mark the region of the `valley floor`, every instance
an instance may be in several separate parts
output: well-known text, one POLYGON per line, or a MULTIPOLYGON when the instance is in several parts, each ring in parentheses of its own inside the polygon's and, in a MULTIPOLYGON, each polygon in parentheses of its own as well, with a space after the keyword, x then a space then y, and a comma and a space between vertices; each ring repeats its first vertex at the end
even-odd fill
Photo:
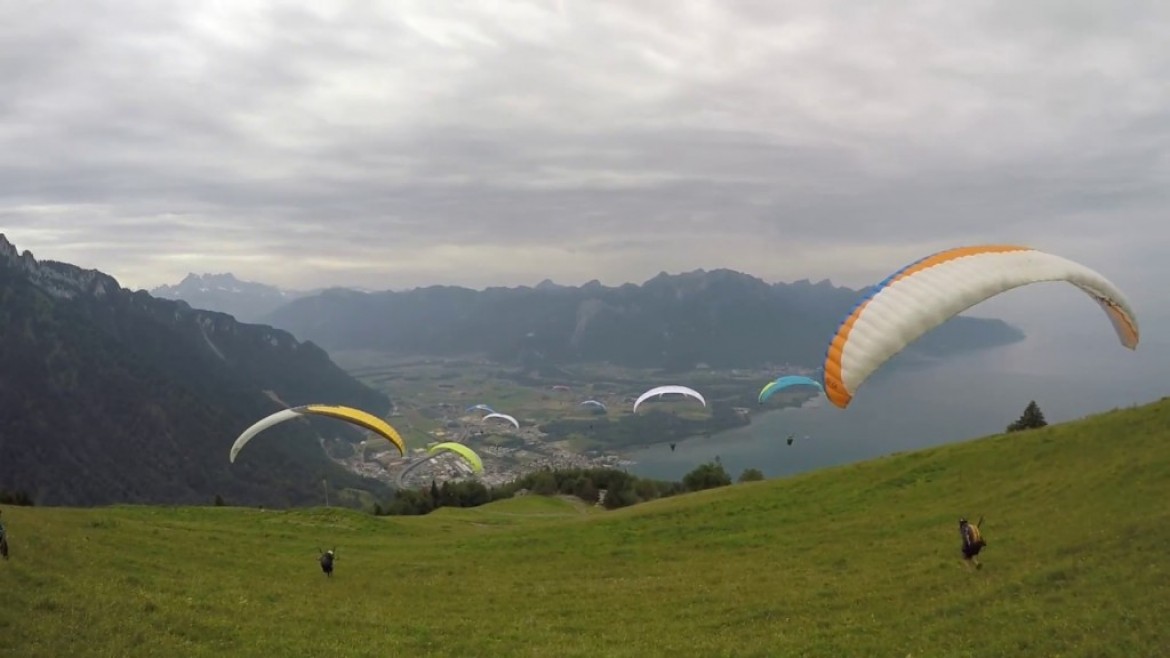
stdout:
MULTIPOLYGON (((811 394, 806 391, 778 393, 762 408, 754 401, 760 387, 775 377, 776 368, 725 371, 705 370, 667 375, 602 365, 574 366, 551 378, 536 377, 489 361, 427 357, 402 357, 372 352, 337 352, 331 356, 353 376, 388 395, 396 406, 389 421, 405 436, 414 453, 401 460, 385 441, 337 461, 355 473, 393 483, 407 463, 424 455, 423 446, 437 441, 457 441, 469 445, 485 459, 485 472, 478 480, 489 486, 504 484, 541 468, 623 468, 634 463, 624 456, 630 449, 685 439, 748 424, 751 414, 803 403, 811 394), (669 430, 660 422, 630 418, 632 404, 642 390, 669 381, 699 388, 713 404, 705 407, 688 400, 655 401, 654 407, 682 420, 682 425, 669 430), (480 422, 486 412, 467 409, 481 403, 521 420, 519 430, 499 421, 480 422), (714 402, 738 405, 731 418, 712 416, 714 402), (608 406, 604 415, 580 403, 589 398, 608 406), (545 431, 556 421, 569 423, 551 435, 545 431), (641 421, 631 430, 632 420, 641 421)), ((411 472, 405 486, 424 486, 433 478, 438 480, 459 479, 467 475, 456 457, 439 459, 411 472)), ((798 372, 794 367, 783 367, 784 372, 798 372)))

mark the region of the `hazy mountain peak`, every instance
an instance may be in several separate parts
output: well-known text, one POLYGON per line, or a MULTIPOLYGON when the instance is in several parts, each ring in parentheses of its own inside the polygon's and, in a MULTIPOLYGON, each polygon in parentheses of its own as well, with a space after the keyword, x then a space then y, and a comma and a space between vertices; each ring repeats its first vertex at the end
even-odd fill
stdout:
POLYGON ((178 284, 158 286, 150 291, 153 296, 170 299, 182 299, 193 307, 227 313, 242 321, 254 322, 284 303, 308 295, 308 291, 287 290, 268 284, 242 280, 230 272, 197 274, 190 272, 178 284))

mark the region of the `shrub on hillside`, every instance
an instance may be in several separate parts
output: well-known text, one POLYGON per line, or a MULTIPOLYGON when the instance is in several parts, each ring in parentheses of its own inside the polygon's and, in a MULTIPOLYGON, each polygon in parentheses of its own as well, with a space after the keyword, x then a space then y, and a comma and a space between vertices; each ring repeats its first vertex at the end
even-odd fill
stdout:
POLYGON ((760 481, 765 479, 764 474, 759 469, 749 468, 744 470, 738 478, 738 482, 743 483, 743 482, 760 481))
POLYGON ((697 491, 729 485, 733 482, 731 477, 719 462, 709 462, 698 467, 684 476, 683 483, 688 491, 697 491))

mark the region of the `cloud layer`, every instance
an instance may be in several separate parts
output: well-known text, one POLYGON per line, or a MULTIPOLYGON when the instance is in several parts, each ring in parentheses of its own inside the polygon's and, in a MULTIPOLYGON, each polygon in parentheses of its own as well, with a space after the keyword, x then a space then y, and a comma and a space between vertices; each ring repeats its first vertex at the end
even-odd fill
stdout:
POLYGON ((133 288, 175 282, 189 271, 231 271, 242 277, 298 288, 339 284, 391 289, 442 282, 468 285, 643 280, 659 272, 728 266, 770 279, 824 278, 859 287, 929 250, 985 240, 1028 243, 1085 262, 1140 296, 1155 296, 1170 268, 1163 256, 1170 247, 1170 4, 1153 2, 889 3, 743 1, 643 2, 257 2, 205 3, 118 0, 0 7, 0 229, 22 249, 110 272, 133 288))

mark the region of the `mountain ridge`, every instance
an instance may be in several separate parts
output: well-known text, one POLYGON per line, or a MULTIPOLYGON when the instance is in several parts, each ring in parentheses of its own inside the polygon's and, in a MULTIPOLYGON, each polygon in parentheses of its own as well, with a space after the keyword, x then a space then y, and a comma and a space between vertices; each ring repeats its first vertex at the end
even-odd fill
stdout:
MULTIPOLYGON (((496 361, 533 367, 602 361, 628 367, 680 370, 703 366, 730 368, 770 364, 820 367, 827 341, 863 291, 833 285, 830 280, 770 283, 748 274, 723 268, 670 274, 664 271, 642 283, 606 286, 595 280, 580 286, 561 286, 546 279, 535 286, 472 288, 444 285, 368 293, 334 289, 301 297, 275 309, 261 319, 332 350, 369 349, 395 353, 443 356, 485 355, 496 361)), ((1023 332, 1001 320, 959 316, 926 335, 907 350, 908 356, 941 356, 1009 344, 1024 339, 1023 332)))
POLYGON ((327 477, 339 487, 374 488, 381 486, 353 475, 328 459, 321 447, 339 450, 361 436, 343 423, 313 422, 272 428, 231 466, 226 451, 237 434, 260 417, 289 405, 322 402, 349 404, 383 415, 391 404, 385 395, 362 385, 339 368, 320 347, 277 328, 241 323, 225 313, 193 309, 186 302, 153 298, 145 290, 129 291, 108 274, 22 253, 0 233, 0 326, 6 338, 0 342, 0 404, 5 422, 0 425, 0 488, 28 492, 38 504, 207 503, 217 494, 240 503, 282 505, 316 502, 322 491, 320 478, 327 477))

